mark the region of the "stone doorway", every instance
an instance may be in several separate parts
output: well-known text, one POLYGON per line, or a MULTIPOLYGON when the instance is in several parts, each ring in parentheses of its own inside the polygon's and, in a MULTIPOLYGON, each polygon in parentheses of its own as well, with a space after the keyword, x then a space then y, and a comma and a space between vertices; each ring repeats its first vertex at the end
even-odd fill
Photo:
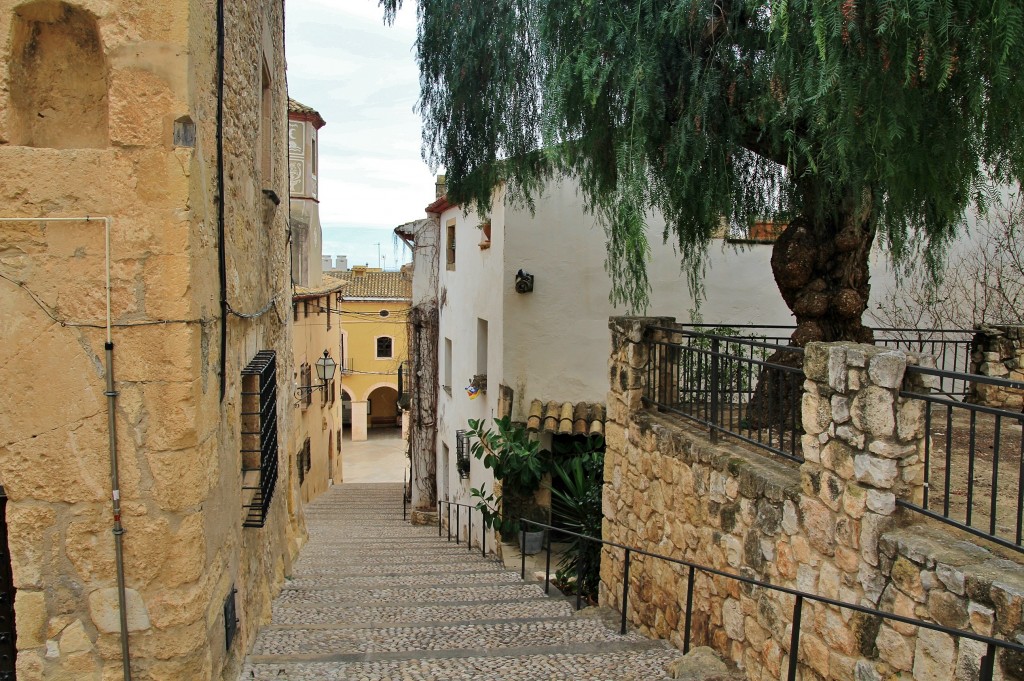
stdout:
POLYGON ((14 602, 15 594, 7 536, 6 509, 7 498, 4 488, 0 485, 0 681, 14 681, 16 668, 16 636, 14 612, 14 602))

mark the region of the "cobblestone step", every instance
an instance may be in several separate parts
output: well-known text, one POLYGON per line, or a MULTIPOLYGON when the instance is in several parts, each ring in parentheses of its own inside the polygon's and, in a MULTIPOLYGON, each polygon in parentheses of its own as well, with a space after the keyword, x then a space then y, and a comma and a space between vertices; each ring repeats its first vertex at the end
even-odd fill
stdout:
POLYGON ((387 681, 398 679, 405 681, 462 680, 501 681, 573 681, 588 680, 644 681, 666 679, 665 666, 679 654, 662 649, 638 651, 628 644, 619 649, 605 644, 582 647, 571 653, 563 652, 516 650, 503 650, 496 654, 483 654, 461 657, 445 652, 404 659, 394 656, 373 659, 306 662, 275 660, 250 661, 243 671, 249 681, 279 681, 283 678, 293 681, 343 681, 355 679, 362 681, 387 681))
POLYGON ((324 574, 294 578, 287 582, 287 587, 295 589, 306 588, 376 588, 431 587, 435 586, 506 583, 517 583, 521 581, 517 574, 506 571, 493 570, 489 571, 478 570, 473 572, 441 573, 433 571, 423 574, 380 575, 324 574))
POLYGON ((621 637, 597 621, 570 617, 560 618, 542 618, 507 620, 492 620, 456 625, 404 627, 285 627, 264 628, 260 633, 253 649, 253 656, 270 655, 284 655, 304 660, 356 653, 390 653, 445 650, 475 651, 508 648, 555 648, 587 643, 648 642, 638 633, 621 637))
POLYGON ((524 582, 494 559, 481 556, 478 549, 447 541, 447 533, 439 538, 435 527, 412 527, 402 520, 400 485, 340 485, 326 492, 307 512, 309 539, 291 576, 272 605, 272 621, 260 631, 240 674, 240 681, 320 681, 400 679, 404 681, 463 679, 494 681, 617 679, 629 680, 666 679, 666 665, 680 656, 679 652, 634 633, 623 636, 602 617, 578 615, 567 598, 546 596, 540 584, 524 582))
POLYGON ((338 624, 347 623, 356 626, 366 624, 397 625, 401 623, 430 622, 437 624, 456 622, 468 622, 490 618, 543 617, 563 617, 572 615, 573 607, 566 601, 542 597, 534 599, 497 600, 481 601, 467 604, 462 602, 406 603, 390 605, 321 605, 315 608, 279 603, 273 604, 272 625, 307 624, 338 624))

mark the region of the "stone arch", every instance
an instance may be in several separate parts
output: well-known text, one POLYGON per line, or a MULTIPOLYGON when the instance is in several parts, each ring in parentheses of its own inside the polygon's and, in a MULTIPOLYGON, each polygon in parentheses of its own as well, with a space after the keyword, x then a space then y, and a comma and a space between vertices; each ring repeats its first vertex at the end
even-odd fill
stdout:
POLYGON ((400 412, 398 405, 398 394, 397 387, 390 383, 380 383, 366 391, 366 397, 368 404, 368 418, 371 426, 399 426, 398 419, 400 412))
POLYGON ((13 19, 10 62, 10 117, 11 143, 16 145, 62 149, 107 147, 109 143, 108 85, 109 73, 95 16, 88 11, 57 0, 37 0, 16 8, 13 19))

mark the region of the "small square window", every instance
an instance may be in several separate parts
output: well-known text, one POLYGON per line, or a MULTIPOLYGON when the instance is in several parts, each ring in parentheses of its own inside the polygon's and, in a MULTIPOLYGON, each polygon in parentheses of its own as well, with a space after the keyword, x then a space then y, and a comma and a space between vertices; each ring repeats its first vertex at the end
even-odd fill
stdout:
POLYGON ((376 343, 376 355, 378 359, 388 359, 393 357, 393 339, 390 337, 378 337, 376 343))
POLYGON ((448 221, 446 228, 446 268, 449 270, 455 270, 456 256, 456 234, 455 236, 456 221, 453 219, 448 221))

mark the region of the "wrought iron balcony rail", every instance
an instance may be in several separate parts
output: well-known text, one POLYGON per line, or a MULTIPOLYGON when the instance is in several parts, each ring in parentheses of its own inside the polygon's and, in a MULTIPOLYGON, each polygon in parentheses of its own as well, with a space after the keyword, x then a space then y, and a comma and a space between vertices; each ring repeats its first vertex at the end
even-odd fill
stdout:
MULTIPOLYGON (((896 504, 1009 548, 1024 552, 1024 417, 1024 413, 956 400, 940 394, 901 391, 899 396, 924 402, 925 436, 923 501, 920 505, 901 498, 896 504)), ((907 366, 907 373, 971 382, 1024 393, 1024 382, 911 366, 907 366)))

